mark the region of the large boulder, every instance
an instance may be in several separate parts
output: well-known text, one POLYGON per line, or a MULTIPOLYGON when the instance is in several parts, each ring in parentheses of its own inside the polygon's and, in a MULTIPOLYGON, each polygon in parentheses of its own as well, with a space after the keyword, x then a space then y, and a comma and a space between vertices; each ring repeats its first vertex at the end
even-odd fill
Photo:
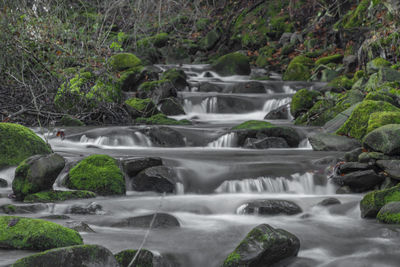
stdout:
POLYGON ((376 163, 376 165, 383 169, 388 176, 396 180, 400 180, 400 160, 378 160, 376 163))
POLYGON ((126 191, 124 175, 120 169, 116 160, 110 156, 104 155, 91 155, 81 161, 73 168, 69 172, 68 178, 66 182, 67 187, 71 189, 88 190, 96 193, 100 195, 124 195, 126 191))
MULTIPOLYGON (((82 239, 78 232, 54 223, 39 219, 35 219, 11 216, 0 216, 0 248, 5 249, 18 249, 39 250, 43 250, 68 246, 83 244, 82 239)), ((39 266, 37 265, 29 265, 32 266, 39 266)))
POLYGON ((285 120, 289 118, 289 110, 288 105, 283 105, 271 111, 263 118, 266 120, 285 120))
POLYGON ((119 267, 118 263, 111 251, 104 247, 97 245, 79 245, 77 246, 72 246, 48 250, 41 253, 28 256, 21 259, 14 263, 11 267, 26 267, 30 266, 51 267, 55 266, 72 267, 105 267, 103 266, 112 267, 119 267))
POLYGON ((372 131, 385 125, 392 124, 400 124, 400 112, 376 112, 371 114, 368 122, 368 126, 366 134, 370 133, 372 131))
POLYGON ((16 165, 20 163, 24 160, 31 156, 39 154, 47 154, 51 153, 50 147, 38 136, 31 130, 21 125, 10 123, 0 123, 0 168, 16 165))
POLYGON ((333 177, 333 181, 337 184, 341 186, 349 186, 352 191, 357 193, 366 191, 372 189, 376 186, 380 185, 384 181, 384 177, 380 175, 376 174, 375 170, 366 170, 364 171, 358 171, 346 174, 342 176, 337 176, 333 177))
POLYGON ((161 158, 153 157, 147 157, 145 158, 137 158, 125 159, 122 163, 125 172, 128 176, 133 177, 143 170, 152 167, 164 165, 161 158))
POLYGON ((151 224, 151 229, 166 228, 171 228, 180 227, 180 223, 179 223, 178 219, 171 215, 166 213, 155 213, 157 214, 152 214, 133 217, 127 218, 112 225, 114 227, 130 227, 149 228, 151 224), (150 223, 153 222, 152 224, 150 223))
POLYGON ((15 177, 12 184, 13 191, 17 199, 22 200, 28 195, 43 191, 52 189, 53 185, 59 174, 65 166, 65 162, 64 158, 57 154, 54 153, 49 155, 36 155, 29 158, 22 162, 17 168, 15 172, 15 177))
POLYGON ((310 90, 306 89, 301 89, 294 94, 290 105, 290 111, 293 117, 297 118, 298 117, 303 113, 307 112, 314 104, 317 100, 317 97, 321 94, 317 91, 310 90))
POLYGON ((162 113, 168 116, 172 116, 183 115, 185 114, 185 112, 180 102, 177 98, 168 98, 161 100, 159 103, 159 108, 162 113))
POLYGON ((178 91, 181 91, 188 87, 189 85, 187 81, 187 77, 184 71, 182 70, 173 68, 166 71, 162 74, 161 78, 164 79, 171 81, 172 83, 178 91))
POLYGON ((388 203, 381 208, 377 215, 377 218, 379 222, 390 224, 400 224, 400 201, 395 201, 397 202, 392 202, 388 203))
POLYGON ((381 152, 387 155, 400 155, 400 124, 389 124, 374 130, 367 135, 364 139, 363 146, 368 149, 375 151, 381 152))
POLYGON ((243 146, 245 148, 259 149, 278 148, 288 148, 289 146, 286 141, 286 140, 280 137, 267 137, 265 138, 260 139, 254 138, 247 138, 243 146))
POLYGON ((223 264, 224 267, 260 267, 269 266, 282 260, 292 257, 297 256, 300 246, 300 241, 296 236, 282 229, 275 229, 266 224, 261 224, 250 231, 246 237, 226 259, 223 264))
POLYGON ((169 80, 163 79, 162 80, 145 82, 143 83, 139 86, 137 96, 140 98, 151 98, 156 105, 162 100, 171 97, 177 97, 177 90, 173 83, 169 80))
MULTIPOLYGON (((161 267, 161 266, 165 267, 169 266, 168 264, 164 265, 163 263, 163 259, 160 255, 154 254, 150 251, 145 249, 141 249, 138 256, 136 257, 135 264, 132 266, 138 266, 161 267)), ((136 255, 138 252, 138 250, 128 249, 129 250, 124 250, 114 255, 120 266, 121 267, 129 267, 129 265, 132 260, 136 255)))
POLYGON ((344 136, 340 136, 332 134, 326 133, 319 133, 308 138, 313 149, 313 150, 318 151, 350 151, 355 149, 361 147, 361 143, 358 140, 349 138, 344 136))
POLYGON ((168 127, 152 127, 145 130, 144 131, 147 136, 151 139, 152 143, 156 145, 156 146, 167 147, 182 147, 186 146, 185 139, 183 135, 179 132, 172 128, 168 127))
POLYGON ((400 186, 396 186, 391 188, 383 190, 375 191, 367 193, 363 198, 360 203, 361 217, 366 218, 375 218, 381 208, 388 203, 398 201, 400 201, 400 186))
POLYGON ((219 75, 225 76, 240 75, 249 75, 251 71, 250 65, 248 57, 238 52, 234 52, 236 53, 231 53, 223 56, 217 59, 212 65, 212 69, 216 71, 219 75))
POLYGON ((129 53, 121 53, 111 56, 108 62, 109 67, 114 71, 123 71, 132 68, 142 65, 142 61, 133 54, 129 53))
POLYGON ((286 214, 287 215, 294 215, 302 212, 302 209, 295 203, 291 201, 275 199, 269 199, 267 200, 258 200, 247 203, 242 206, 239 211, 244 214, 272 215, 286 214))
POLYGON ((154 166, 156 167, 151 167, 144 170, 131 179, 132 189, 136 191, 153 191, 161 193, 173 193, 175 189, 175 184, 173 178, 172 170, 168 167, 162 166, 154 166))
POLYGON ((307 81, 311 76, 311 69, 314 64, 313 60, 304 56, 298 56, 292 59, 283 75, 282 79, 285 81, 307 81))

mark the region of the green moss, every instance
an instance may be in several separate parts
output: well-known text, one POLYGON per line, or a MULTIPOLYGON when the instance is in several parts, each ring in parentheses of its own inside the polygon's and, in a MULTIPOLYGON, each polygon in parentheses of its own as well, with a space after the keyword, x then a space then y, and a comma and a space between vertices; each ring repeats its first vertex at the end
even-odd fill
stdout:
POLYGON ((111 56, 108 62, 108 64, 113 71, 122 71, 142 65, 142 64, 141 60, 131 53, 122 53, 111 56))
POLYGON ((272 55, 276 52, 276 48, 272 46, 263 46, 259 51, 259 56, 258 56, 256 61, 256 65, 260 67, 266 67, 268 64, 269 66, 269 60, 272 59, 272 55))
POLYGON ((149 98, 144 99, 136 98, 131 98, 127 100, 126 99, 125 103, 136 110, 140 112, 143 112, 148 109, 149 106, 154 107, 155 105, 151 99, 149 98))
POLYGON ((356 107, 349 118, 342 127, 338 129, 336 133, 341 135, 345 135, 356 138, 360 140, 364 137, 367 132, 369 118, 372 113, 376 112, 391 111, 396 112, 400 111, 399 109, 389 103, 381 101, 364 100, 361 104, 356 107))
POLYGON ((311 78, 311 68, 314 64, 313 60, 304 56, 298 56, 294 58, 293 58, 291 62, 289 64, 284 74, 283 75, 283 80, 286 81, 305 81, 311 78))
POLYGON ((0 206, 1 212, 8 214, 12 214, 16 212, 16 207, 14 205, 10 204, 8 204, 0 206))
POLYGON ((389 124, 400 124, 400 111, 398 112, 376 112, 371 114, 369 118, 367 131, 366 134, 382 126, 389 124))
POLYGON ((23 126, 17 124, 9 123, 0 123, 0 169, 4 167, 10 166, 17 165, 27 158, 34 155, 39 154, 47 154, 51 153, 50 147, 38 136, 31 130, 23 126))
POLYGON ((240 130, 244 129, 249 130, 261 130, 266 128, 270 128, 274 126, 273 124, 265 121, 250 120, 252 121, 247 121, 232 128, 232 130, 240 130))
POLYGON ((381 210, 377 215, 377 220, 380 222, 390 224, 400 224, 400 213, 397 213, 385 212, 381 210))
POLYGON ((236 265, 240 262, 241 256, 235 251, 230 254, 229 254, 227 258, 224 262, 223 266, 238 266, 236 265))
MULTIPOLYGON (((137 250, 129 249, 120 252, 114 255, 117 261, 121 267, 128 267, 130 263, 135 256, 137 252, 137 250)), ((143 267, 153 267, 153 255, 150 251, 143 249, 142 248, 139 255, 136 259, 134 266, 143 267)))
POLYGON ((106 155, 91 155, 78 163, 75 167, 70 170, 67 182, 67 186, 72 189, 89 190, 101 195, 122 195, 126 193, 124 177, 115 159, 106 155))
POLYGON ((139 124, 159 125, 190 125, 191 123, 190 121, 186 120, 178 120, 180 121, 170 118, 169 118, 165 115, 161 113, 160 113, 147 118, 138 118, 134 121, 139 124))
POLYGON ((154 91, 155 90, 160 86, 165 83, 172 83, 168 80, 163 79, 156 81, 151 81, 145 82, 140 85, 138 89, 139 91, 150 92, 154 91))
POLYGON ((144 38, 142 39, 137 42, 137 48, 140 50, 144 50, 152 46, 159 48, 163 47, 168 44, 169 39, 169 35, 166 33, 160 33, 153 36, 144 38))
POLYGON ((183 70, 173 68, 166 71, 162 74, 161 79, 165 80, 169 80, 176 88, 182 89, 188 85, 186 79, 187 77, 183 70))
POLYGON ((316 101, 317 97, 320 96, 320 93, 316 91, 304 89, 301 89, 294 94, 290 105, 290 111, 292 115, 296 118, 302 113, 306 112, 313 106, 316 101))
POLYGON ((340 54, 336 54, 334 55, 323 57, 317 60, 315 63, 316 66, 321 65, 325 65, 329 63, 340 63, 342 61, 343 57, 344 56, 340 54))
POLYGON ((349 79, 347 76, 343 75, 336 78, 329 83, 328 86, 335 89, 343 90, 347 90, 351 89, 354 83, 354 81, 353 79, 349 79))
POLYGON ((343 18, 338 25, 337 23, 335 27, 341 26, 344 28, 353 28, 362 26, 366 21, 367 17, 367 11, 370 5, 371 0, 362 0, 358 5, 356 9, 352 10, 349 11, 343 18))
POLYGON ((212 68, 219 74, 223 76, 240 75, 249 75, 251 71, 248 57, 238 52, 234 52, 236 53, 231 53, 223 56, 219 58, 212 64, 212 68))
POLYGON ((368 214, 363 214, 368 216, 369 217, 375 217, 379 210, 385 205, 391 202, 395 202, 400 201, 400 186, 398 185, 388 189, 373 191, 366 194, 363 198, 360 203, 360 208, 363 213, 367 212, 368 210, 368 214))
POLYGON ((76 199, 80 199, 95 198, 96 194, 92 192, 88 191, 59 191, 55 190, 57 191, 44 191, 29 195, 24 198, 24 202, 32 203, 35 202, 40 202, 45 203, 61 201, 76 199))
POLYGON ((82 238, 77 231, 64 227, 55 223, 43 220, 11 216, 0 216, 0 246, 3 248, 18 249, 41 250, 82 244, 82 238))
POLYGON ((376 58, 371 61, 367 63, 367 71, 370 75, 371 74, 375 72, 379 71, 380 68, 385 67, 390 67, 391 65, 392 64, 388 61, 382 58, 376 58))
POLYGON ((81 121, 80 120, 73 117, 69 115, 65 115, 61 118, 60 123, 63 126, 85 126, 85 124, 81 121))

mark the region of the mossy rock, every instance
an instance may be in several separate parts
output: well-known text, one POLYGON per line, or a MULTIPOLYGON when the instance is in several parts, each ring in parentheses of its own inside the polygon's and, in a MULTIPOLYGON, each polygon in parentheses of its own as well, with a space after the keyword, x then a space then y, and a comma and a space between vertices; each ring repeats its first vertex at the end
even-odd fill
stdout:
POLYGON ((38 154, 47 154, 51 153, 51 148, 38 136, 34 132, 28 128, 21 125, 10 123, 0 123, 0 169, 5 167, 18 165, 24 160, 31 156, 38 154))
POLYGON ((61 118, 60 123, 60 125, 65 126, 72 126, 70 127, 79 126, 85 126, 85 124, 80 120, 69 115, 65 115, 61 118))
POLYGON ((138 124, 157 125, 191 125, 191 122, 188 120, 177 120, 170 118, 169 118, 165 115, 161 113, 160 113, 147 118, 138 118, 134 121, 138 124))
POLYGON ((343 57, 343 55, 339 54, 334 54, 336 55, 332 55, 324 57, 323 57, 319 59, 315 62, 315 66, 324 65, 331 63, 340 63, 342 61, 343 57))
POLYGON ((234 130, 260 130, 272 127, 274 127, 274 125, 272 123, 264 121, 250 120, 252 121, 247 121, 236 126, 231 129, 234 130))
POLYGON ((371 114, 369 118, 367 131, 366 134, 376 129, 388 124, 400 124, 400 110, 397 112, 375 112, 371 114))
POLYGON ((212 65, 213 70, 215 70, 218 74, 223 76, 242 75, 249 75, 251 72, 249 61, 248 57, 238 52, 234 52, 236 53, 231 53, 223 56, 217 59, 212 65))
POLYGON ((179 90, 183 90, 189 85, 187 81, 187 77, 184 71, 179 69, 173 68, 166 71, 162 74, 161 79, 163 79, 171 81, 174 86, 179 90))
POLYGON ((48 191, 44 191, 29 195, 24 198, 24 202, 31 203, 47 203, 63 201, 68 200, 78 199, 82 199, 95 198, 96 194, 92 192, 88 191, 81 190, 75 191, 67 191, 52 190, 48 191))
POLYGON ((337 130, 336 134, 342 135, 346 135, 361 140, 366 135, 368 127, 368 122, 371 114, 375 112, 399 112, 400 110, 396 107, 387 102, 379 101, 364 100, 361 104, 356 107, 349 118, 341 128, 337 130))
MULTIPOLYGON (((114 255, 117 261, 121 267, 128 267, 130 263, 135 256, 138 252, 138 250, 128 249, 129 250, 124 250, 114 255)), ((136 259, 134 266, 138 266, 151 267, 153 266, 153 260, 154 254, 149 251, 145 249, 142 249, 136 259)))
POLYGON ((78 232, 54 223, 43 220, 12 216, 0 216, 0 248, 8 249, 44 250, 49 249, 83 244, 82 239, 78 232))
POLYGON ((320 95, 321 94, 317 91, 305 89, 301 89, 294 94, 290 105, 290 111, 293 117, 297 118, 298 117, 303 113, 307 112, 314 104, 317 100, 317 99, 320 95))
POLYGON ((202 39, 200 41, 200 48, 205 51, 212 49, 218 42, 221 36, 220 32, 218 29, 214 29, 210 31, 209 31, 206 36, 202 39))
POLYGON ((158 113, 160 113, 159 112, 156 106, 153 101, 149 98, 142 99, 138 98, 131 98, 127 100, 126 99, 125 103, 128 107, 128 110, 132 118, 145 117, 150 117, 158 113))
POLYGON ((352 87, 354 83, 354 81, 346 76, 344 75, 342 75, 332 80, 327 86, 332 89, 337 89, 334 91, 339 91, 350 90, 352 87))
POLYGON ((161 48, 167 45, 170 38, 168 34, 169 33, 160 33, 153 36, 147 37, 140 40, 136 43, 138 50, 144 50, 148 48, 148 47, 152 47, 161 48))
POLYGON ((282 79, 285 81, 306 81, 310 79, 311 77, 311 69, 314 64, 313 60, 304 56, 298 56, 292 59, 283 75, 282 79))
POLYGON ((365 136, 363 144, 364 147, 373 151, 384 153, 386 155, 395 156, 400 155, 400 124, 387 124, 372 131, 365 136))
POLYGON ((361 217, 366 218, 375 218, 381 208, 388 203, 393 202, 400 201, 400 186, 398 185, 388 189, 369 192, 363 198, 360 203, 361 217))
POLYGON ((356 28, 362 26, 368 22, 368 19, 367 12, 370 6, 371 2, 371 0, 363 0, 356 6, 358 7, 354 9, 349 11, 339 22, 335 24, 334 28, 339 28, 344 27, 342 28, 349 29, 356 28))
POLYGON ((377 215, 377 220, 382 223, 391 224, 400 224, 400 200, 395 202, 391 202, 387 204, 381 208, 377 215))
POLYGON ((124 176, 118 165, 117 161, 112 157, 105 155, 91 155, 81 161, 73 168, 69 171, 69 176, 66 182, 67 188, 92 191, 100 195, 124 195, 126 191, 124 176))
POLYGON ((371 92, 366 95, 365 100, 382 101, 383 101, 393 104, 391 105, 396 105, 397 99, 395 96, 387 92, 380 91, 378 92, 371 92))
POLYGON ((391 65, 392 64, 388 61, 382 58, 376 58, 371 61, 367 63, 367 65, 366 69, 368 73, 368 74, 372 74, 379 71, 381 67, 390 67, 391 65))
POLYGON ((275 47, 273 46, 268 46, 270 45, 262 47, 259 51, 259 55, 256 60, 256 64, 257 66, 262 68, 268 66, 269 64, 269 60, 273 60, 272 59, 273 54, 277 51, 275 47))
POLYGON ((133 54, 131 53, 122 53, 111 56, 108 62, 108 64, 113 71, 123 71, 132 68, 142 65, 142 63, 140 59, 133 54))

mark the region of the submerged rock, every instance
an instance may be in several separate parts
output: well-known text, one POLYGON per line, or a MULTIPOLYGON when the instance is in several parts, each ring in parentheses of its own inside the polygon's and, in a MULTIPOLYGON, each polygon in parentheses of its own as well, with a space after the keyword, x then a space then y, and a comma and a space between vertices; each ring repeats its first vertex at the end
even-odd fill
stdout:
POLYGON ((318 203, 317 205, 322 206, 329 206, 341 204, 341 202, 336 198, 328 198, 326 199, 325 199, 318 203))
POLYGON ((94 214, 99 214, 103 213, 103 207, 99 204, 95 202, 92 202, 88 204, 75 204, 70 207, 67 209, 67 213, 74 214, 81 214, 85 215, 94 214))
POLYGON ((124 219, 123 220, 112 225, 114 227, 130 227, 149 228, 151 224, 152 220, 153 222, 151 228, 169 228, 180 227, 180 223, 179 223, 178 219, 171 215, 166 213, 155 213, 157 214, 152 214, 140 216, 132 217, 124 219), (153 220, 154 217, 154 222, 153 220))
POLYGON ((291 201, 283 200, 270 199, 268 200, 258 200, 250 202, 245 205, 243 209, 239 210, 240 213, 247 214, 270 215, 280 215, 278 214, 294 215, 302 212, 302 209, 295 203, 291 201))
POLYGON ((310 137, 309 136, 309 140, 312 147, 314 151, 350 151, 359 148, 361 145, 359 141, 355 139, 348 138, 348 137, 325 133, 320 133, 310 137))
POLYGON ((2 178, 0 178, 0 188, 4 188, 8 187, 8 183, 7 180, 6 180, 2 178))
POLYGON ((219 86, 215 84, 206 82, 202 83, 198 86, 198 91, 201 92, 220 92, 224 89, 219 86))
POLYGON ((51 267, 55 266, 70 267, 79 267, 77 266, 86 267, 120 267, 114 256, 107 248, 97 245, 79 245, 77 246, 73 246, 49 250, 23 258, 14 263, 11 267, 25 267, 32 266, 51 267))
POLYGON ((252 82, 238 83, 231 89, 232 91, 232 93, 243 94, 264 94, 267 92, 266 91, 263 84, 261 82, 257 82, 251 81, 252 82))
POLYGON ((296 236, 282 229, 275 229, 265 223, 254 228, 246 237, 226 259, 223 264, 224 267, 260 267, 269 266, 282 260, 292 257, 297 256, 300 246, 300 241, 296 236))
POLYGON ((65 166, 65 162, 64 158, 57 154, 52 154, 48 155, 39 155, 33 156, 27 159, 20 164, 17 168, 15 172, 15 177, 12 184, 13 191, 17 199, 22 200, 28 195, 43 191, 52 189, 54 183, 59 174, 64 167, 65 166))
POLYGON ((146 169, 142 171, 137 175, 131 179, 132 185, 133 190, 138 191, 153 191, 161 193, 173 193, 175 189, 175 184, 173 180, 173 175, 172 171, 169 167, 161 166, 151 167, 146 169))
POLYGON ((332 179, 335 183, 341 186, 349 186, 353 192, 364 192, 368 190, 372 189, 376 186, 381 184, 384 180, 384 177, 375 173, 375 171, 371 170, 367 170, 363 171, 358 171, 343 175, 344 176, 337 176, 332 179))
POLYGON ((83 232, 92 233, 96 232, 94 230, 90 228, 90 226, 84 222, 80 221, 68 221, 65 223, 65 227, 72 229, 78 232, 83 232))
MULTIPOLYGON (((82 244, 82 237, 75 231, 52 222, 45 221, 45 220, 11 216, 0 216, 0 248, 7 249, 18 249, 41 250, 82 244)), ((39 266, 37 265, 27 265, 30 266, 39 266)))
POLYGON ((361 217, 364 218, 375 218, 381 208, 388 203, 393 202, 400 201, 400 186, 396 186, 388 189, 370 192, 364 196, 360 203, 361 217))
POLYGON ((8 214, 29 214, 36 213, 47 210, 48 209, 48 205, 44 204, 21 205, 7 204, 0 206, 0 212, 8 214))

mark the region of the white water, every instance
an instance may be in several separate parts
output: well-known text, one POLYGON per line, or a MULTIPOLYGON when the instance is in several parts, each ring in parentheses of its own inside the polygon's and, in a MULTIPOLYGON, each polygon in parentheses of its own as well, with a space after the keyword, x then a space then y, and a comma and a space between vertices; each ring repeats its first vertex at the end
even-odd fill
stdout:
POLYGON ((301 148, 308 149, 312 149, 312 147, 308 139, 309 138, 304 138, 306 139, 303 139, 300 143, 298 147, 301 148))
POLYGON ((288 104, 291 102, 291 98, 289 97, 285 98, 279 99, 270 99, 266 101, 263 107, 263 113, 264 111, 266 115, 267 114, 271 111, 277 109, 277 108, 288 104))
POLYGON ((231 147, 235 147, 237 144, 237 137, 235 133, 228 133, 220 137, 216 140, 212 142, 211 142, 206 146, 211 147, 218 148, 231 147))
POLYGON ((132 136, 127 136, 125 135, 108 137, 106 136, 102 136, 95 138, 89 138, 85 135, 82 135, 80 142, 82 144, 100 146, 121 146, 144 147, 148 147, 152 146, 152 143, 149 138, 145 135, 139 132, 135 132, 132 136))

